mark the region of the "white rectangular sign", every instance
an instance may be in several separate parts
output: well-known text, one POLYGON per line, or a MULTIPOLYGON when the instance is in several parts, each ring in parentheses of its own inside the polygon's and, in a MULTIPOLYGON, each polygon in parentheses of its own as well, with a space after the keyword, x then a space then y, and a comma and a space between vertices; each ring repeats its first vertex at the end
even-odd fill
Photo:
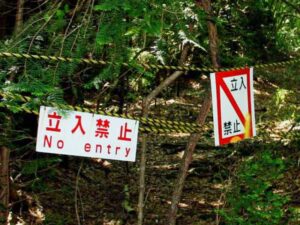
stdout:
POLYGON ((243 139, 252 137, 256 135, 255 124, 254 98, 253 83, 253 68, 244 68, 242 69, 212 73, 210 75, 211 80, 212 100, 214 123, 215 146, 222 145, 239 141, 243 139))
POLYGON ((135 161, 136 156, 139 122, 134 120, 120 118, 82 112, 64 110, 60 110, 50 107, 41 106, 40 109, 36 151, 39 152, 89 157, 107 159, 127 161, 135 161))

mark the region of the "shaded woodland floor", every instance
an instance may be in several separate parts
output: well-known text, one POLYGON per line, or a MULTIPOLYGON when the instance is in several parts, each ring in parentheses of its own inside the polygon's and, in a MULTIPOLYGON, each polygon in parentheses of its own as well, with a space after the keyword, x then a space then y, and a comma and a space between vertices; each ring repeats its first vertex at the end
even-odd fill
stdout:
MULTIPOLYGON (((78 219, 83 224, 103 224, 107 225, 118 224, 136 224, 137 216, 136 212, 138 195, 139 167, 139 152, 137 152, 137 163, 130 163, 113 161, 109 162, 85 158, 67 157, 39 154, 32 152, 31 156, 47 159, 56 159, 60 160, 48 167, 39 170, 27 177, 23 175, 15 182, 18 187, 22 186, 23 196, 27 200, 14 203, 13 221, 25 221, 29 224, 60 224, 79 224, 78 219)), ((232 145, 217 148, 213 146, 212 132, 208 131, 198 144, 194 154, 194 159, 190 168, 179 207, 178 220, 179 225, 195 224, 204 225, 224 223, 217 211, 226 205, 226 193, 236 175, 236 171, 243 159, 271 147, 275 154, 285 159, 287 166, 283 177, 272 184, 282 193, 290 196, 289 207, 293 207, 300 216, 300 153, 299 124, 294 124, 287 120, 278 123, 276 116, 273 112, 274 107, 272 99, 279 85, 259 78, 255 83, 255 97, 256 117, 258 129, 256 138, 232 145)), ((168 135, 150 135, 147 151, 146 186, 145 224, 167 224, 167 218, 170 206, 170 202, 178 171, 188 135, 178 134, 168 135)), ((155 105, 151 109, 152 114, 164 116, 170 119, 183 120, 193 120, 193 116, 197 114, 198 105, 201 101, 201 96, 197 95, 197 89, 191 88, 191 92, 186 92, 184 96, 172 99, 168 101, 158 99, 155 105)), ((12 158, 13 173, 15 177, 21 168, 16 166, 16 158, 12 158)), ((291 224, 300 224, 300 219, 295 219, 291 224)), ((294 87, 299 100, 299 87, 294 87)), ((212 128, 212 114, 208 119, 212 128)), ((27 156, 22 159, 25 165, 27 156)))

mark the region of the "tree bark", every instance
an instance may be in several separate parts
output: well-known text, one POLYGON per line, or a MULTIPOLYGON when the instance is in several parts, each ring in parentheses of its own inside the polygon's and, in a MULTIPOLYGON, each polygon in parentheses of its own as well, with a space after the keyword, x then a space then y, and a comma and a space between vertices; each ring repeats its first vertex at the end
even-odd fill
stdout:
POLYGON ((24 4, 25 0, 18 0, 17 5, 16 19, 15 22, 15 33, 18 33, 20 31, 23 24, 24 4))
MULTIPOLYGON (((189 138, 183 158, 180 169, 177 179, 174 191, 172 197, 171 207, 169 215, 169 225, 176 225, 176 219, 178 208, 178 204, 181 198, 185 180, 186 178, 190 163, 192 162, 192 158, 194 150, 202 134, 198 133, 196 134, 191 134, 190 138, 189 138)), ((203 8, 209 17, 207 22, 208 28, 210 48, 211 59, 212 63, 215 68, 219 68, 220 66, 218 60, 218 45, 217 30, 215 25, 210 18, 211 14, 211 4, 210 0, 203 0, 197 3, 203 8)), ((204 124, 211 107, 211 95, 210 90, 208 90, 199 114, 197 118, 197 122, 200 126, 204 124)))
POLYGON ((6 34, 7 36, 8 24, 8 16, 7 11, 9 10, 8 5, 9 7, 9 2, 6 0, 1 0, 0 3, 0 25, 1 23, 0 30, 0 38, 3 38, 6 34))
POLYGON ((3 146, 1 146, 0 149, 0 205, 0 221, 6 221, 7 216, 8 216, 9 196, 9 156, 10 152, 9 149, 3 146))
MULTIPOLYGON (((140 174, 139 189, 138 210, 138 225, 142 225, 143 224, 144 212, 144 204, 145 186, 145 182, 146 160, 146 152, 147 140, 148 136, 145 132, 142 136, 141 156, 140 165, 140 174)), ((168 77, 157 87, 143 100, 143 117, 148 117, 149 111, 149 107, 151 102, 160 92, 171 84, 179 77, 184 73, 181 71, 175 71, 172 75, 168 77)), ((183 48, 181 55, 180 62, 179 60, 179 65, 183 65, 187 58, 189 50, 189 45, 184 45, 183 48)))
POLYGON ((206 13, 207 13, 208 19, 207 17, 207 22, 209 37, 209 41, 211 58, 212 64, 214 68, 220 68, 218 52, 218 37, 217 30, 216 26, 211 17, 212 17, 212 11, 211 4, 211 0, 203 0, 198 3, 198 6, 202 6, 206 13))

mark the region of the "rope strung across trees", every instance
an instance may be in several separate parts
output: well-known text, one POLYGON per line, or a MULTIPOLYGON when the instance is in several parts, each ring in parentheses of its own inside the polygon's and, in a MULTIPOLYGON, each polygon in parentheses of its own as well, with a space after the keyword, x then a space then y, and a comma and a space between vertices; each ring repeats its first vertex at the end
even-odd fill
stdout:
MULTIPOLYGON (((73 110, 92 113, 97 113, 109 116, 114 116, 124 118, 132 119, 140 121, 141 125, 140 130, 144 132, 165 133, 175 132, 182 133, 196 133, 202 131, 202 127, 195 123, 190 123, 178 121, 172 121, 161 119, 156 119, 143 117, 139 117, 123 114, 110 113, 103 110, 99 110, 78 106, 74 106, 50 102, 45 103, 41 101, 37 105, 48 105, 64 110, 73 110)), ((54 62, 79 63, 83 63, 93 65, 117 65, 117 63, 85 58, 74 58, 53 56, 29 54, 22 53, 0 52, 0 57, 6 57, 11 58, 40 60, 54 62)), ((241 69, 243 67, 225 68, 221 68, 217 69, 208 67, 182 66, 174 66, 155 64, 140 64, 146 69, 160 69, 184 71, 212 72, 219 71, 224 71, 237 69, 241 69)), ((33 99, 27 96, 5 92, 5 93, 0 91, 0 96, 6 99, 16 100, 25 103, 21 106, 17 106, 18 109, 29 113, 39 114, 36 109, 33 110, 25 104, 33 101, 33 99)), ((263 68, 273 66, 283 66, 300 62, 300 58, 287 61, 253 65, 257 68, 263 68)), ((123 66, 130 67, 130 63, 122 63, 123 66)), ((0 106, 9 107, 5 104, 0 104, 0 106)))
MULTIPOLYGON (((56 62, 77 63, 83 63, 91 65, 121 65, 114 62, 110 62, 102 60, 83 58, 73 58, 57 56, 52 56, 20 53, 4 52, 0 52, 0 57, 12 57, 22 59, 28 59, 48 61, 56 62)), ((174 66, 170 65, 152 64, 141 63, 140 65, 147 69, 162 69, 169 70, 186 71, 209 72, 225 71, 244 68, 245 67, 222 68, 217 69, 215 68, 206 67, 186 66, 174 66)), ((300 59, 292 59, 292 60, 271 63, 259 64, 253 66, 256 68, 262 68, 288 65, 300 62, 300 59)), ((122 63, 120 64, 126 67, 131 67, 130 63, 122 63)))
MULTIPOLYGON (((9 93, 11 92, 0 92, 0 96, 6 100, 13 100, 18 101, 24 104, 14 106, 17 110, 24 111, 28 113, 32 113, 36 115, 39 113, 36 107, 29 106, 28 104, 33 102, 37 105, 46 105, 57 108, 63 110, 74 110, 84 112, 94 113, 98 113, 103 115, 119 117, 123 118, 132 119, 140 121, 140 131, 150 133, 148 132, 155 133, 175 133, 173 132, 182 133, 195 133, 203 131, 203 127, 200 127, 198 124, 178 121, 171 121, 160 119, 156 119, 141 117, 137 117, 125 114, 119 114, 115 113, 107 112, 103 110, 98 110, 81 106, 74 106, 63 104, 51 102, 44 102, 40 100, 36 100, 24 95, 9 93)), ((8 104, 3 103, 2 105, 0 101, 0 107, 5 107, 9 108, 8 104)))

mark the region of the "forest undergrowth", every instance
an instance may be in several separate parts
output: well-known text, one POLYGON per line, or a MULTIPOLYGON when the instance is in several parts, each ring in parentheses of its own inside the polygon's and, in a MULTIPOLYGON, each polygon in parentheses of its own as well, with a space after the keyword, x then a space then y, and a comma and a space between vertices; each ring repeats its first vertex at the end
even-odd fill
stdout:
MULTIPOLYGON (((221 147, 214 147, 211 129, 203 135, 196 148, 185 185, 182 198, 179 204, 178 224, 299 224, 300 204, 300 184, 299 123, 285 118, 288 113, 299 113, 298 100, 292 96, 299 96, 299 86, 286 85, 275 80, 268 80, 268 73, 255 79, 255 100, 257 131, 257 137, 242 142, 221 147)), ((138 163, 131 163, 65 156, 56 156, 36 153, 32 150, 23 155, 12 153, 11 164, 14 181, 12 191, 18 191, 12 205, 11 213, 12 223, 27 224, 77 224, 79 220, 81 224, 135 224, 137 215, 138 181, 139 172, 138 163)), ((149 139, 147 153, 145 209, 145 224, 165 224, 171 202, 171 196, 188 135, 184 134, 153 135, 149 139)), ((151 109, 152 116, 158 115, 166 118, 192 120, 201 102, 200 91, 194 80, 183 94, 179 97, 157 98, 151 109)), ((208 121, 212 129, 212 114, 210 113, 208 121)), ((136 156, 139 162, 139 149, 136 156)), ((27 148, 34 144, 29 142, 27 148)))

